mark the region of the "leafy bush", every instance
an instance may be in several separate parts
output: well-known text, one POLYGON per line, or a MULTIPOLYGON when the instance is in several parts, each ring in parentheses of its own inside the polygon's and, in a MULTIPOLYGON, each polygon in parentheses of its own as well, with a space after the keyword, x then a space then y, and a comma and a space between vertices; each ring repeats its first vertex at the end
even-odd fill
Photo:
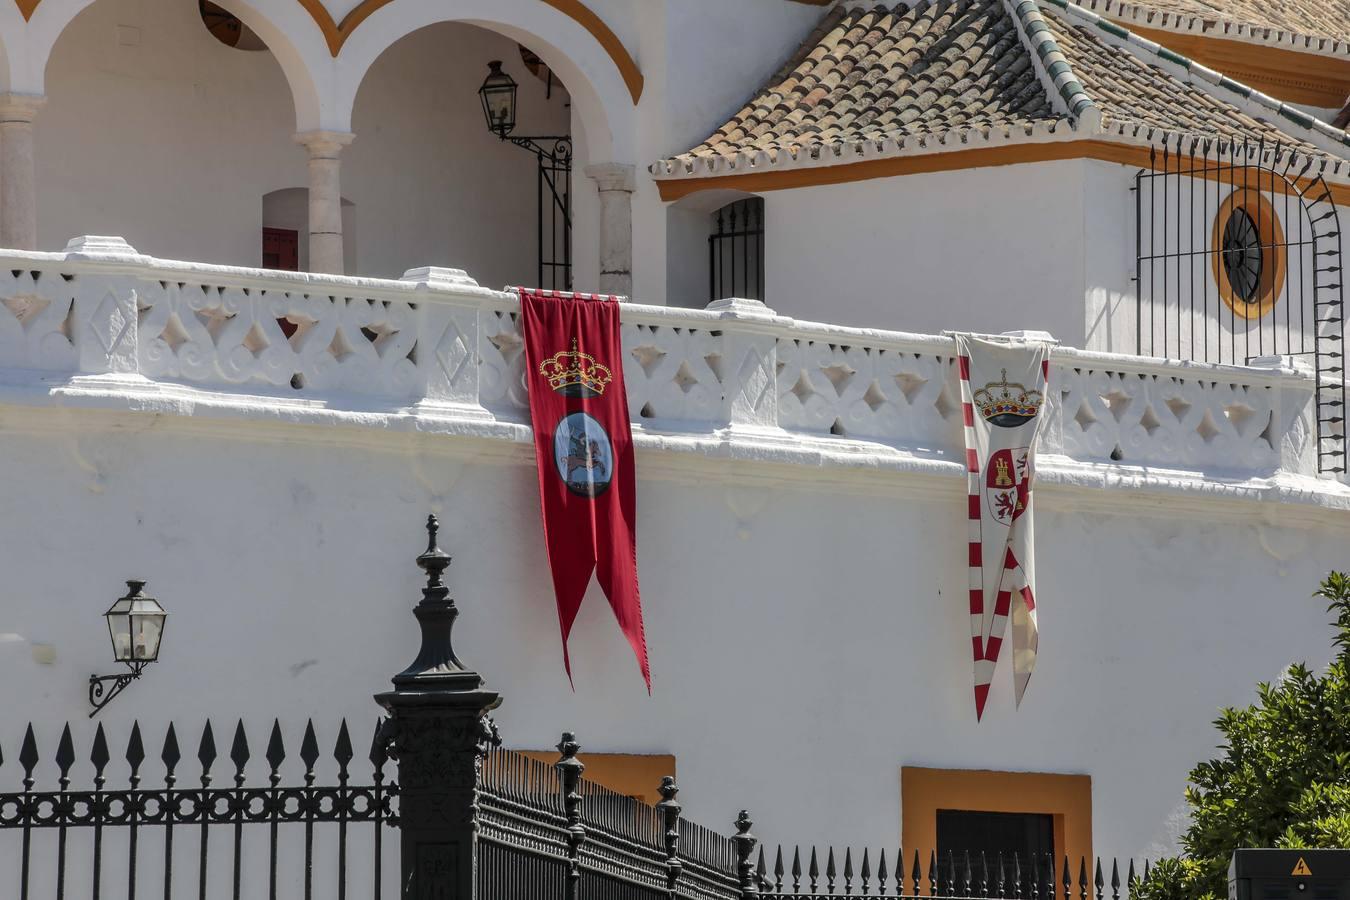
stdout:
POLYGON ((1225 708, 1215 723, 1224 736, 1221 757, 1200 763, 1191 771, 1185 797, 1192 819, 1182 839, 1183 856, 1158 862, 1140 888, 1144 900, 1197 900, 1227 897, 1227 870, 1232 851, 1241 847, 1315 848, 1350 846, 1350 575, 1333 571, 1314 595, 1326 599, 1335 618, 1337 657, 1320 677, 1303 664, 1292 665, 1276 684, 1260 683, 1258 703, 1242 709, 1225 708))

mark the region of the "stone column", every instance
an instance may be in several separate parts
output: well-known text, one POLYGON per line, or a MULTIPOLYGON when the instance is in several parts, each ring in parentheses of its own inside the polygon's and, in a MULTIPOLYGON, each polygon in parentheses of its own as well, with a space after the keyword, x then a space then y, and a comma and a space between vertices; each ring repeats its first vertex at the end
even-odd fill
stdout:
POLYGON ((631 164, 603 163, 586 167, 585 174, 597 184, 600 202, 600 278, 599 289, 601 293, 632 296, 632 194, 635 189, 635 169, 631 164))
POLYGON ((298 133, 294 138, 308 150, 308 181, 309 271, 319 273, 344 274, 343 234, 339 155, 342 149, 354 140, 355 135, 350 133, 320 130, 298 133))
POLYGON ((37 245, 33 123, 37 111, 46 103, 46 98, 39 95, 0 93, 0 245, 10 249, 33 250, 37 245))

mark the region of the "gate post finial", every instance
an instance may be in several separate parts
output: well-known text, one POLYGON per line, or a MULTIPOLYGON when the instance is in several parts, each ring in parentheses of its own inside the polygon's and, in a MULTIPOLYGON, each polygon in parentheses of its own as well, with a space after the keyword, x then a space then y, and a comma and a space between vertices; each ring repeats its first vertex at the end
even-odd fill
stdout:
POLYGON ((495 734, 488 712, 500 705, 500 694, 485 689, 482 677, 459 660, 452 647, 451 636, 458 610, 441 578, 452 559, 437 546, 438 520, 427 517, 428 547, 416 560, 427 576, 421 600, 413 610, 421 629, 421 645, 416 659, 393 679, 394 690, 376 695, 375 700, 390 714, 385 733, 388 755, 397 761, 399 778, 402 898, 436 897, 448 900, 475 900, 477 852, 477 790, 483 760, 495 734))
POLYGON ((758 840, 750 831, 753 823, 747 810, 741 810, 735 822, 737 833, 731 837, 737 856, 737 870, 742 898, 750 898, 758 896, 759 888, 752 859, 758 840))

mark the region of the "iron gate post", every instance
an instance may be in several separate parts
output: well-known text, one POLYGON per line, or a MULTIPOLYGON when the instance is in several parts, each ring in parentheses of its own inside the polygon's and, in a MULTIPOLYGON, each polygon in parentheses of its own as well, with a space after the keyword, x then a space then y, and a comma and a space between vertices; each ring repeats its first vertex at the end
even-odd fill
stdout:
POLYGON ((483 689, 483 679, 455 656, 450 636, 458 611, 441 578, 452 559, 437 547, 437 519, 428 517, 428 549, 416 561, 428 576, 421 600, 413 611, 421 630, 421 649, 413 664, 393 678, 394 690, 374 697, 390 713, 383 732, 389 756, 398 762, 399 827, 401 838, 401 899, 406 900, 475 900, 477 857, 477 789, 486 748, 497 740, 488 712, 501 703, 499 694, 483 689))

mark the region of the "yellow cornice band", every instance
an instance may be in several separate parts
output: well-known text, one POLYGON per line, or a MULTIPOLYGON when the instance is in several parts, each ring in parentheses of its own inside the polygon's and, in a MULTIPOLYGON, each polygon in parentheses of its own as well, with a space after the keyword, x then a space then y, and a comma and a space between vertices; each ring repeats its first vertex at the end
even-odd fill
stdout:
MULTIPOLYGON (((599 16, 578 0, 540 0, 576 21, 599 42, 619 70, 634 104, 638 102, 643 91, 644 79, 634 59, 620 40, 599 16)), ((321 0, 297 0, 319 27, 324 36, 331 55, 336 58, 348 37, 370 15, 393 0, 363 0, 343 18, 341 23, 335 22, 321 0)), ((14 0, 25 20, 29 20, 41 0, 14 0)))
MULTIPOLYGON (((539 0, 576 21, 596 38, 619 70, 634 103, 638 102, 643 90, 644 79, 635 61, 620 40, 599 16, 578 0, 539 0)), ((394 0, 363 0, 338 23, 334 21, 321 0, 298 0, 320 27, 332 56, 337 57, 343 45, 351 34, 367 17, 394 0)), ((18 0, 35 4, 38 0, 18 0)))

